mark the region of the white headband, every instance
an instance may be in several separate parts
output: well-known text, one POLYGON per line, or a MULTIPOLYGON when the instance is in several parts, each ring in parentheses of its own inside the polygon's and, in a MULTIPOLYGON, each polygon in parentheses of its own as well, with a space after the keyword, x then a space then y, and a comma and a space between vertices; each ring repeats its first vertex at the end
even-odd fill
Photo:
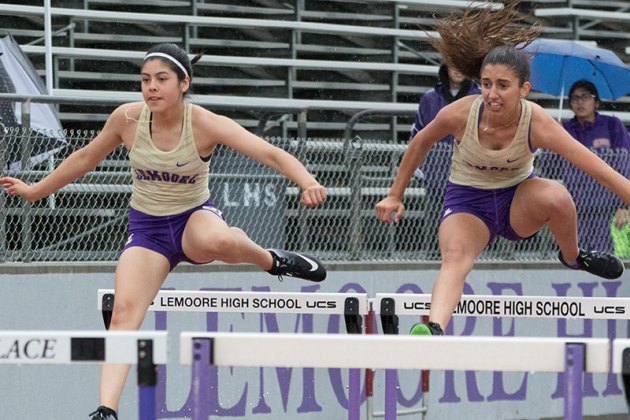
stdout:
POLYGON ((149 58, 154 57, 160 57, 165 58, 169 60, 178 66, 186 76, 190 76, 185 68, 178 60, 171 56, 167 54, 159 52, 154 52, 146 55, 143 61, 145 61, 149 58))

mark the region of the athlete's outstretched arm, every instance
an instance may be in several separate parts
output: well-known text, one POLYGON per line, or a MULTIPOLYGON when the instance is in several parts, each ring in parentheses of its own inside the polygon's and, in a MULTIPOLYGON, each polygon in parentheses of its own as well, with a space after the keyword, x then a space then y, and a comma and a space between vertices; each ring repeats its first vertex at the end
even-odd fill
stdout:
POLYGON ((125 118, 119 107, 109 118, 101 132, 87 145, 71 154, 56 168, 52 172, 37 183, 30 185, 16 178, 10 177, 0 178, 0 184, 11 196, 19 196, 30 202, 34 202, 48 196, 92 170, 110 153, 122 142, 119 130, 125 122, 120 118, 125 118))
POLYGON ((326 190, 303 165, 300 161, 289 153, 278 147, 253 134, 229 118, 215 114, 197 107, 193 112, 198 112, 197 119, 193 113, 193 129, 195 133, 195 138, 207 138, 207 148, 206 152, 210 153, 217 144, 222 144, 255 160, 273 169, 282 174, 299 186, 302 190, 302 203, 308 207, 315 207, 323 203, 326 198, 326 190))
POLYGON ((378 220, 388 223, 398 222, 404 213, 403 195, 414 172, 424 160, 432 146, 441 139, 450 134, 454 134, 456 138, 461 137, 465 128, 465 119, 462 115, 467 116, 474 97, 466 97, 443 108, 430 123, 416 134, 409 144, 404 154, 396 176, 387 197, 381 200, 375 207, 378 220))

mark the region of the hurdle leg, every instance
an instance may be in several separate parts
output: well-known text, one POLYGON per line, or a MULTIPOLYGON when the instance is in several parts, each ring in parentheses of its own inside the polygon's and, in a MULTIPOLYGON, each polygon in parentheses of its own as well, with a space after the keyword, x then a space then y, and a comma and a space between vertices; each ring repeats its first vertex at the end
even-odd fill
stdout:
POLYGON ((157 373, 155 363, 154 365, 152 356, 153 352, 153 344, 152 340, 138 340, 138 362, 137 369, 139 392, 139 420, 156 420, 156 395, 157 373))
POLYGON ((384 420, 395 420, 397 416, 397 369, 385 369, 385 387, 384 420))
MULTIPOLYGON (((366 403, 366 420, 373 420, 373 385, 374 371, 370 368, 365 369, 365 381, 366 385, 365 389, 366 403)), ((368 312, 365 316, 365 331, 367 335, 374 334, 374 318, 373 303, 369 302, 368 308, 368 312)))
POLYGON ((582 419, 582 400, 583 378, 585 367, 585 345, 582 343, 570 343, 566 345, 565 355, 564 404, 565 420, 578 420, 582 419))
MULTIPOLYGON (((360 420, 361 396, 361 369, 349 369, 348 402, 348 420, 360 420)), ((362 334, 362 318, 359 309, 359 300, 354 297, 350 298, 346 298, 344 302, 344 318, 347 334, 362 334)))
POLYGON ((106 330, 109 330, 109 325, 110 327, 113 312, 114 300, 114 294, 108 293, 102 296, 102 314, 104 325, 106 330))
POLYGON ((366 420, 373 420, 374 415, 373 408, 373 379, 374 373, 372 369, 366 369, 366 375, 365 373, 366 381, 366 420))
MULTIPOLYGON (((384 420, 394 420, 397 416, 397 370, 393 369, 385 369, 385 391, 384 414, 384 420)), ((381 300, 381 321, 384 334, 391 335, 397 335, 399 332, 399 319, 396 314, 395 301, 389 297, 381 300)))
POLYGON ((348 420, 360 420, 361 392, 361 369, 354 369, 349 369, 349 376, 348 399, 348 420))
POLYGON ((191 420, 208 420, 209 414, 205 408, 203 392, 208 390, 208 373, 211 363, 211 338, 197 338, 193 340, 192 361, 192 399, 193 403, 191 420))
POLYGON ((156 420, 156 401, 155 386, 140 386, 139 389, 139 420, 156 420))
POLYGON ((623 349, 622 354, 621 376, 623 385, 624 394, 627 406, 630 410, 630 347, 628 347, 623 349))

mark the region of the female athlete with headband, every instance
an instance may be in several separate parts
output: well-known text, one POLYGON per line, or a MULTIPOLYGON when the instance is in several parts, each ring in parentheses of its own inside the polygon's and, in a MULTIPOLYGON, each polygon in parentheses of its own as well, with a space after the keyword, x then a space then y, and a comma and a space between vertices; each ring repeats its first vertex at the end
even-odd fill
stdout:
MULTIPOLYGON (((232 120, 208 111, 185 100, 192 78, 192 66, 201 55, 190 61, 185 51, 173 44, 160 44, 150 49, 144 59, 141 70, 142 102, 124 104, 114 110, 100 133, 86 146, 74 152, 51 173, 33 186, 14 178, 0 177, 0 184, 12 195, 33 202, 46 197, 90 171, 111 152, 122 144, 127 149, 133 177, 133 186, 129 211, 129 236, 118 262, 115 277, 115 298, 110 330, 136 330, 141 326, 146 312, 170 271, 181 261, 199 264, 219 260, 229 263, 249 263, 257 265, 271 274, 291 276, 319 282, 326 278, 326 269, 315 257, 283 250, 266 250, 255 243, 240 229, 228 226, 210 198, 208 180, 210 158, 216 146, 222 144, 280 172, 302 189, 301 202, 308 208, 316 207, 326 200, 326 191, 296 158, 249 132, 232 120)), ((100 396, 101 406, 91 415, 93 420, 116 420, 120 398, 130 366, 104 364, 101 371, 100 396)))

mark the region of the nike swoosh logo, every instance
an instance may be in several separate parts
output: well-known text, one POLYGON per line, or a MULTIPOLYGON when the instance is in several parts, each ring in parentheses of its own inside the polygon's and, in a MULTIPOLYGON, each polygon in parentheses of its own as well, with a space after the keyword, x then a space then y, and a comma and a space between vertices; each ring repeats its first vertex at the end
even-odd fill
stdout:
POLYGON ((190 162, 181 163, 177 162, 176 165, 178 167, 182 167, 188 164, 190 162))
POLYGON ((308 271, 314 271, 318 269, 318 264, 312 260, 300 254, 297 254, 298 256, 306 261, 311 265, 311 269, 308 271))
POLYGON ((445 216, 450 215, 448 214, 452 213, 452 210, 449 208, 445 210, 444 215, 445 216))
POLYGON ((507 163, 512 163, 517 161, 518 159, 519 158, 512 160, 508 158, 507 161, 507 163))

